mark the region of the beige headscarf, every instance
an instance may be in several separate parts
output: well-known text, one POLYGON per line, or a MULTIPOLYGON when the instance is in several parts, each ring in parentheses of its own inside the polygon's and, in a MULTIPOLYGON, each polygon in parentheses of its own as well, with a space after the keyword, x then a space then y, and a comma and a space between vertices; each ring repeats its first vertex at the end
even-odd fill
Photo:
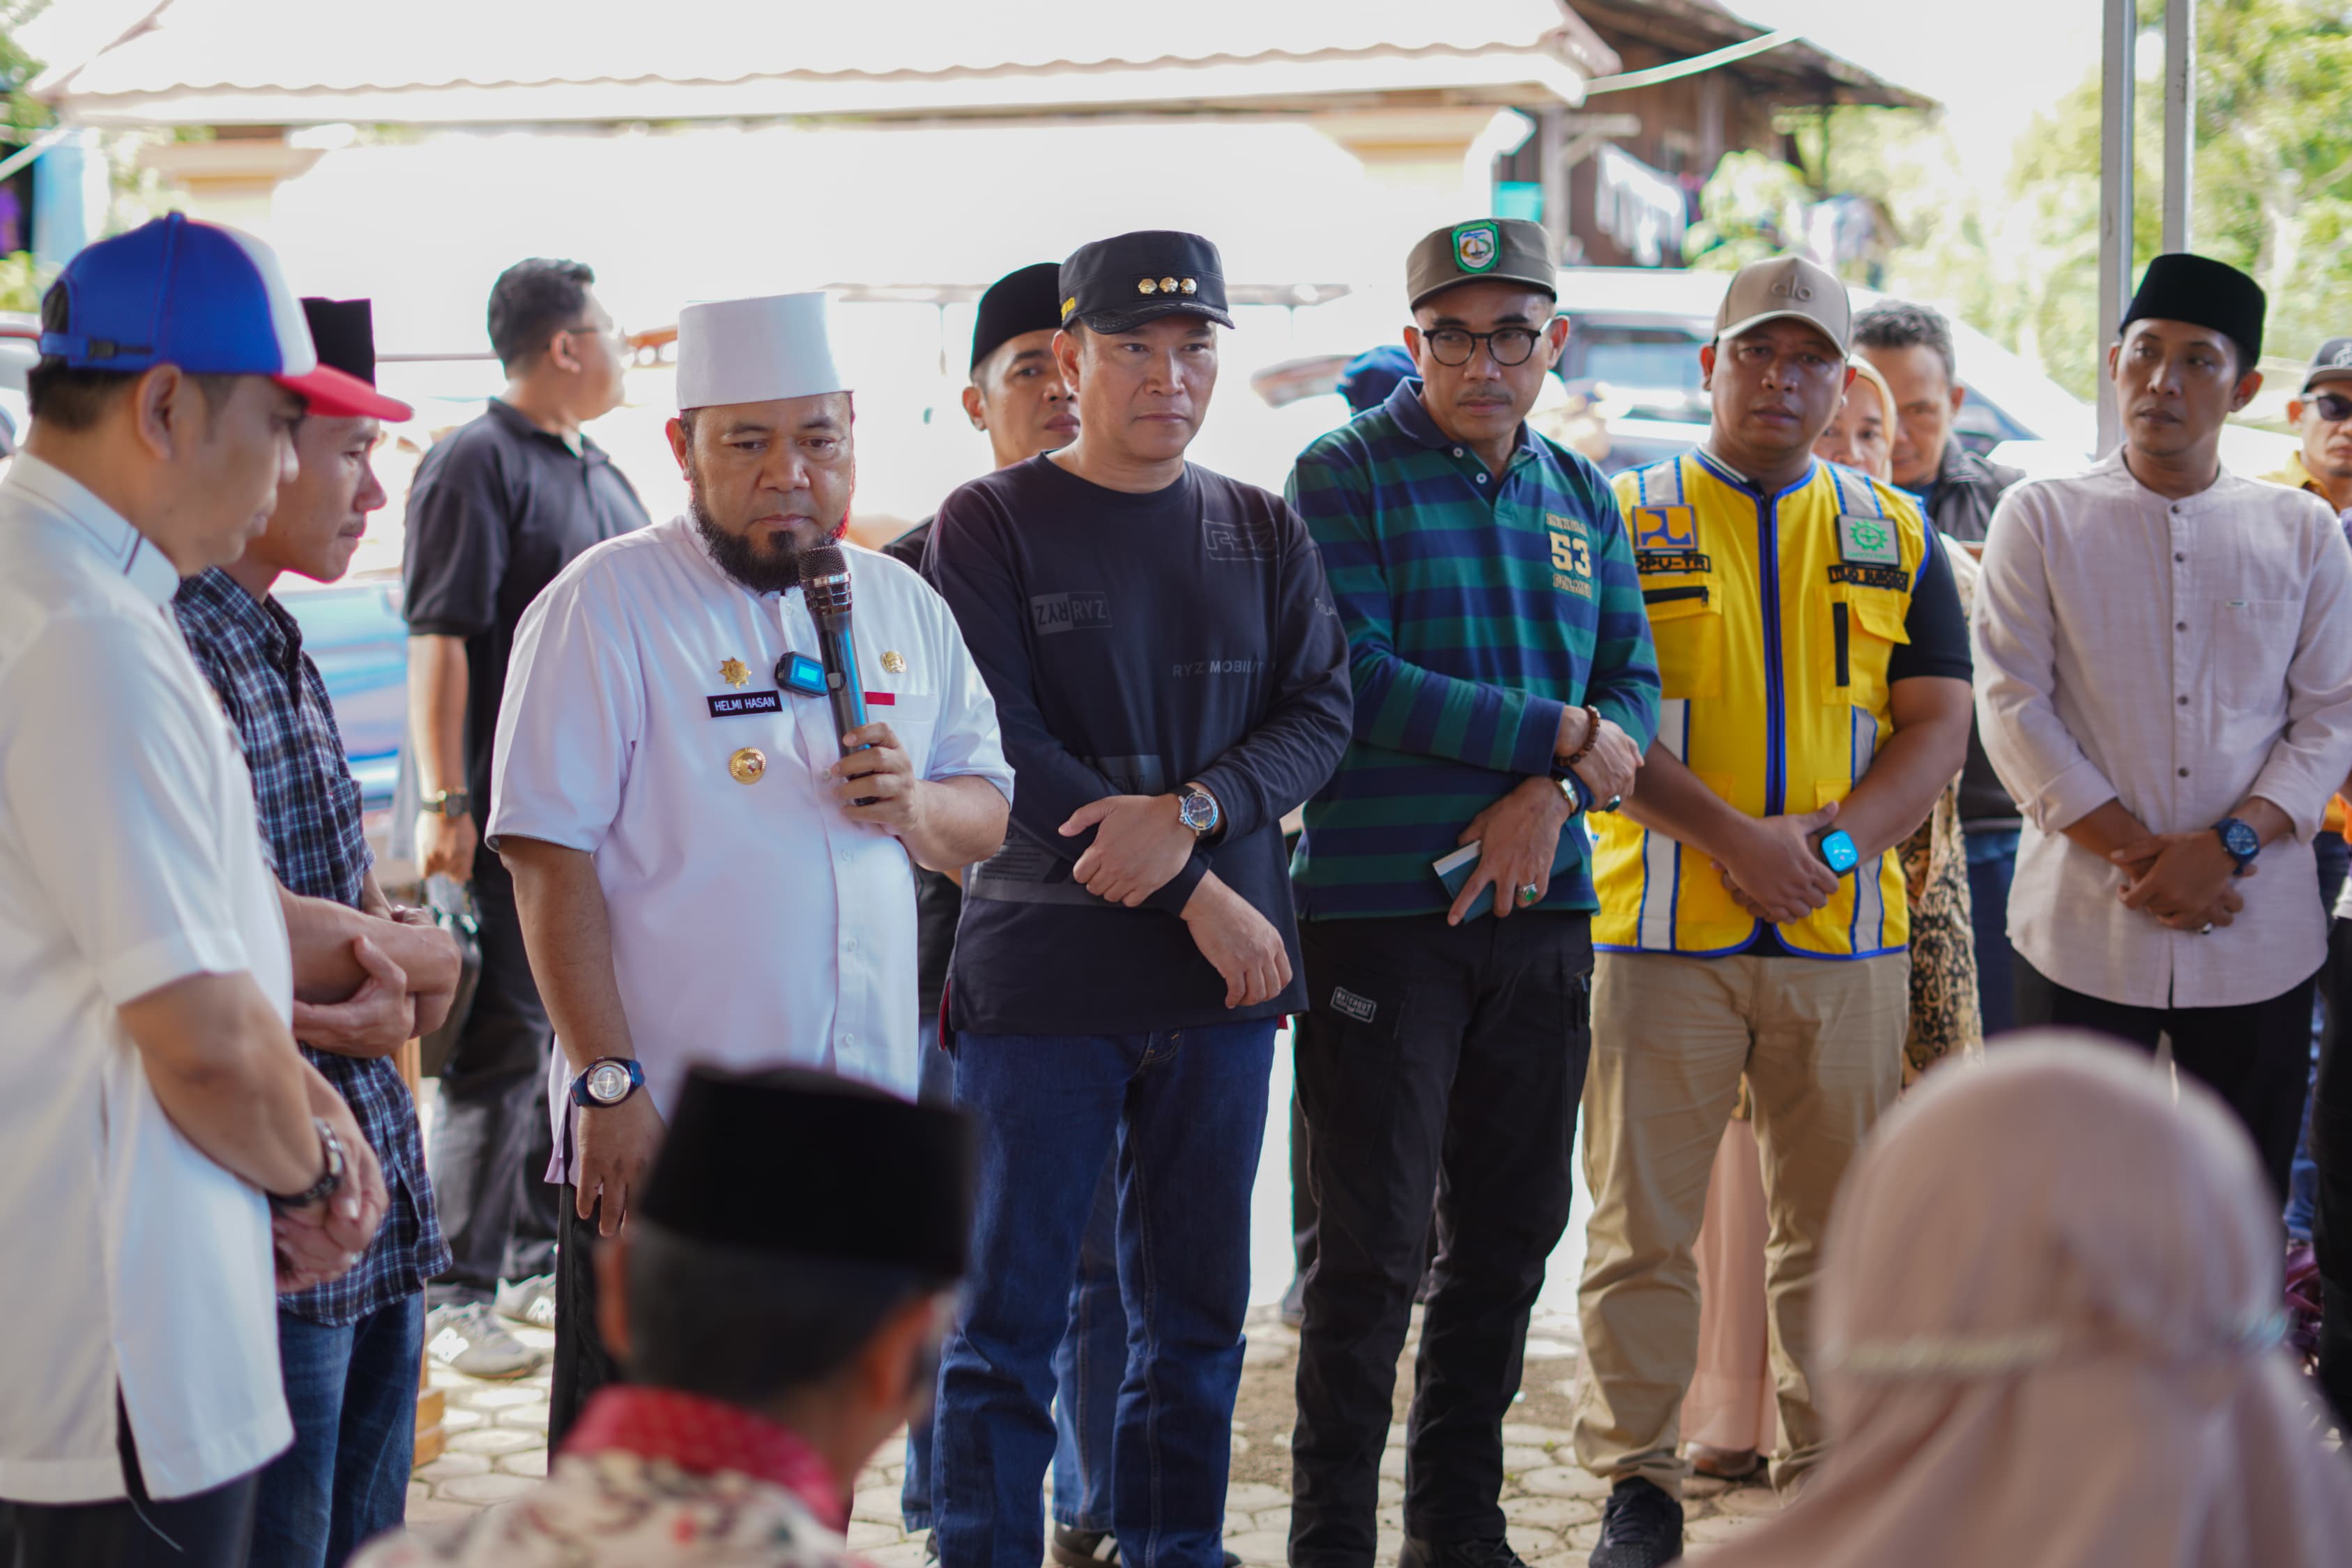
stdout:
POLYGON ((1885 1119, 1845 1178, 1832 1225, 1822 1293, 1822 1390, 1833 1440, 1827 1461, 1788 1511, 1734 1538, 1707 1560, 1717 1568, 2332 1568, 2352 1560, 2352 1463, 2323 1448, 2303 1407, 2302 1379, 2274 1342, 2284 1251, 2277 1210, 2244 1136, 2213 1094, 2184 1078, 2177 1100, 2161 1071, 2119 1048, 2047 1031, 1993 1050, 1980 1065, 1936 1073, 1885 1119))

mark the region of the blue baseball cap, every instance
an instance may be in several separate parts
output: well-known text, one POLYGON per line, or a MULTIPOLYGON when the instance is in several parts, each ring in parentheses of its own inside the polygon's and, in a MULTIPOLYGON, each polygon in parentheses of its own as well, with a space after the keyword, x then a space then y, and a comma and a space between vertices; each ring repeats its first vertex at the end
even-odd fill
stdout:
POLYGON ((266 375, 303 397, 311 412, 329 416, 404 419, 410 411, 357 377, 320 362, 300 302, 284 281, 275 254, 265 242, 237 230, 172 214, 85 248, 68 264, 52 288, 63 298, 63 326, 41 333, 39 350, 75 368, 136 373, 166 363, 192 374, 266 375))
POLYGON ((1385 344, 1360 354, 1347 364, 1336 386, 1353 413, 1361 413, 1384 402, 1399 382, 1418 376, 1418 370, 1409 353, 1398 344, 1385 344))

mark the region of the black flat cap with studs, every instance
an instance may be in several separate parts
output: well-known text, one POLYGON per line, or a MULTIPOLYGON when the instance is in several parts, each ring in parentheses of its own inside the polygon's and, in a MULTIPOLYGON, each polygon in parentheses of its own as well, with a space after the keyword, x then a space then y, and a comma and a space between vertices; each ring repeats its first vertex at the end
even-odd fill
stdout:
POLYGON ((1060 265, 1061 324, 1081 319, 1090 329, 1105 332, 1126 331, 1161 316, 1180 313, 1200 317, 1229 329, 1235 325, 1228 311, 1221 258, 1214 244, 1198 235, 1177 231, 1139 231, 1083 245, 1060 265))

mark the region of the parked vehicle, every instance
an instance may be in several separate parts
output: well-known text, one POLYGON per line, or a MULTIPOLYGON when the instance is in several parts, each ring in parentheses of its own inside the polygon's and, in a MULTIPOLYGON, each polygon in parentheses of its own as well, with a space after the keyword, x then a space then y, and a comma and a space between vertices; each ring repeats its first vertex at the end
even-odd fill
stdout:
POLYGON ((361 787, 363 810, 372 814, 391 807, 406 723, 407 627, 401 615, 401 586, 398 579, 374 576, 325 586, 289 578, 279 584, 278 598, 301 627, 304 647, 317 664, 335 712, 349 766, 361 787))

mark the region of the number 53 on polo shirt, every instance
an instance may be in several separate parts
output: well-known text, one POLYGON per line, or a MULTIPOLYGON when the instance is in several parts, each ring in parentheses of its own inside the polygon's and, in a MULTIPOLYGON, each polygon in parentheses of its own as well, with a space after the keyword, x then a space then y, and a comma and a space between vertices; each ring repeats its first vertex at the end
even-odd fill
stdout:
POLYGON ((1546 511, 1544 518, 1549 548, 1553 588, 1591 601, 1594 593, 1591 540, 1583 519, 1546 511))

